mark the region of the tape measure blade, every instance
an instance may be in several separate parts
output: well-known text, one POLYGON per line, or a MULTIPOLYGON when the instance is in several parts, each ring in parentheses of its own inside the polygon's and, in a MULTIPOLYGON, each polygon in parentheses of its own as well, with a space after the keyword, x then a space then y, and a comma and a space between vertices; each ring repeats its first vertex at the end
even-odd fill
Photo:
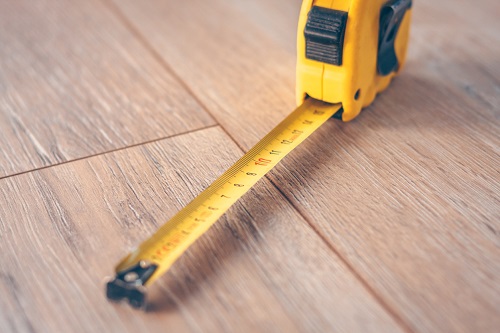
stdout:
POLYGON ((187 249, 194 242, 202 235, 239 199, 287 155, 337 112, 341 108, 340 104, 333 105, 312 99, 308 99, 270 132, 223 174, 164 225, 159 228, 157 232, 121 261, 116 268, 117 278, 123 278, 125 284, 126 276, 138 278, 131 283, 140 286, 150 284, 163 274, 187 249), (147 274, 143 277, 138 273, 147 274))

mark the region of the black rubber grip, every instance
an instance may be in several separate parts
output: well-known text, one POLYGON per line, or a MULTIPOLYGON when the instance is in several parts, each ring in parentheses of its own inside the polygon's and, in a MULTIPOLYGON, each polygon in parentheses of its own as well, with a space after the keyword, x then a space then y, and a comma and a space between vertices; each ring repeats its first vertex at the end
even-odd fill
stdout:
POLYGON ((348 14, 349 13, 317 6, 313 6, 309 14, 304 33, 306 41, 306 58, 338 66, 342 65, 343 44, 348 14))

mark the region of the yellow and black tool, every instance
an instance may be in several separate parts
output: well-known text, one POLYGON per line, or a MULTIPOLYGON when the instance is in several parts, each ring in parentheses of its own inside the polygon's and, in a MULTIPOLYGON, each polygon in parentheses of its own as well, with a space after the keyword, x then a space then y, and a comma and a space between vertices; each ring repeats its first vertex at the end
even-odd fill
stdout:
POLYGON ((107 283, 107 297, 112 300, 127 299, 131 305, 138 308, 145 305, 145 288, 157 279, 202 235, 240 198, 260 179, 287 155, 331 117, 348 121, 354 119, 363 108, 371 104, 377 94, 385 89, 400 70, 405 60, 409 34, 412 0, 305 0, 302 5, 298 30, 297 97, 299 107, 284 120, 219 178, 140 246, 121 261, 116 268, 116 276, 107 283))

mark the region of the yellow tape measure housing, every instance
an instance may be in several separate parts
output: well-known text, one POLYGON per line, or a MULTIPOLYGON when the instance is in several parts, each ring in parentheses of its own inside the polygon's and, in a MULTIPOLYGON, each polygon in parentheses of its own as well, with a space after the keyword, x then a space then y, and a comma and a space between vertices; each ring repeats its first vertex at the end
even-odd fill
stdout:
POLYGON ((372 0, 305 0, 302 5, 298 28, 297 41, 297 84, 296 93, 298 105, 302 104, 307 96, 330 103, 342 103, 343 109, 342 120, 347 121, 352 120, 360 113, 361 109, 372 103, 377 94, 387 88, 391 80, 401 69, 406 59, 411 15, 411 0, 402 1, 372 0), (339 36, 341 64, 335 64, 314 60, 307 56, 307 41, 305 32, 308 24, 313 27, 317 26, 316 33, 311 34, 311 38, 319 47, 319 51, 328 49, 328 44, 333 45, 337 43, 336 37, 339 36), (398 63, 397 67, 387 75, 381 75, 377 69, 379 48, 388 38, 393 44, 398 63), (313 8, 323 8, 331 10, 330 14, 318 15, 316 20, 310 18, 313 8), (335 28, 339 29, 340 19, 336 22, 336 17, 341 17, 344 12, 346 16, 346 25, 343 30, 336 34, 335 28), (385 37, 385 41, 380 41, 380 36, 385 37))

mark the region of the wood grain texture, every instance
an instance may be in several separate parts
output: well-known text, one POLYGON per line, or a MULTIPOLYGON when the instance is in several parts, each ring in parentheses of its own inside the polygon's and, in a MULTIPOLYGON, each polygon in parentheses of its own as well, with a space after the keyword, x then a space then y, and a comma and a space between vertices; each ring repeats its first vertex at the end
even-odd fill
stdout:
POLYGON ((0 256, 0 332, 145 332, 156 331, 191 332, 402 332, 400 328, 342 262, 331 251, 288 202, 266 179, 260 182, 211 229, 204 235, 150 291, 152 303, 147 313, 132 310, 129 306, 112 305, 104 298, 103 277, 112 273, 112 267, 118 260, 206 187, 241 155, 241 151, 218 127, 185 135, 0 180, 0 253, 7 254, 0 256))
MULTIPOLYGON (((402 76, 357 120, 348 124, 330 122, 272 173, 270 178, 309 222, 349 264, 359 277, 375 290, 380 299, 415 332, 496 332, 500 326, 500 275, 499 130, 500 52, 498 15, 500 8, 497 1, 415 1, 413 29, 408 64, 402 76)), ((298 11, 300 1, 254 2, 192 1, 184 6, 176 2, 151 0, 139 3, 129 0, 114 0, 118 8, 187 84, 223 127, 242 148, 248 149, 294 108, 294 41, 296 17, 281 14, 298 11), (253 14, 266 12, 264 17, 253 14)))
POLYGON ((31 1, 25 0, 15 1, 1 0, 0 8, 0 178, 14 174, 177 134, 213 125, 214 122, 172 76, 112 13, 99 1, 69 1, 65 0, 31 1))

